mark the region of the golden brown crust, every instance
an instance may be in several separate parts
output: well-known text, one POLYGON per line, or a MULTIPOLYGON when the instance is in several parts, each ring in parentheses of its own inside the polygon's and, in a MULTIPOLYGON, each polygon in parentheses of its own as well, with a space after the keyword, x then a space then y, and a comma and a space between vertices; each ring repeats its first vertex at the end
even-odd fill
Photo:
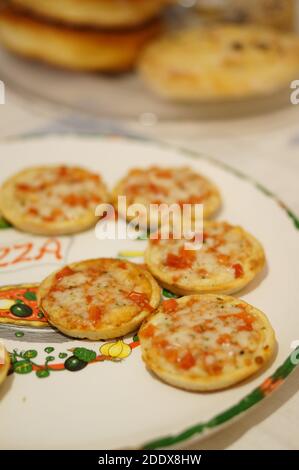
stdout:
MULTIPOLYGON (((234 385, 253 375, 265 366, 274 354, 276 345, 275 334, 269 321, 263 313, 245 302, 228 296, 208 294, 183 297, 174 301, 181 308, 185 308, 183 319, 187 322, 184 327, 175 327, 175 312, 169 312, 166 323, 163 303, 156 312, 143 323, 139 331, 143 359, 147 366, 152 371, 161 379, 171 385, 188 390, 206 392, 220 390, 234 385), (217 313, 217 305, 222 303, 231 305, 235 309, 241 307, 244 311, 245 321, 251 321, 250 342, 243 337, 242 346, 238 345, 238 331, 227 334, 228 329, 233 325, 225 325, 225 334, 223 334, 223 327, 216 322, 216 330, 211 333, 222 339, 229 336, 231 343, 220 343, 216 341, 217 348, 210 347, 206 341, 207 332, 199 329, 201 318, 200 305, 206 309, 211 307, 208 322, 213 318, 213 307, 216 319, 217 313), (196 321, 192 320, 191 307, 188 312, 188 305, 191 299, 199 304, 199 309, 196 321), (252 338, 255 338, 255 346, 252 350, 252 338), (180 345, 180 337, 182 333, 184 342, 180 345), (185 347, 179 349, 183 343, 185 347), (192 326, 195 323, 195 332, 192 326), (189 334, 190 340, 186 343, 189 334)), ((241 333, 246 333, 246 326, 241 333)), ((174 302, 171 300, 164 303, 174 302)), ((230 313, 229 318, 234 316, 230 313)))
POLYGON ((47 23, 37 19, 31 18, 27 15, 6 9, 0 13, 0 40, 4 46, 16 54, 47 63, 59 67, 75 70, 120 72, 131 69, 139 56, 141 50, 148 41, 159 34, 161 30, 161 21, 154 21, 139 29, 124 32, 92 30, 82 30, 64 26, 47 23))
POLYGON ((41 0, 10 0, 11 4, 47 18, 71 24, 93 26, 108 28, 119 28, 130 27, 142 24, 158 16, 169 0, 41 0))
MULTIPOLYGON (((41 284, 38 291, 38 303, 50 323, 65 334, 72 337, 87 338, 92 340, 111 339, 123 336, 136 330, 152 310, 156 309, 160 302, 161 296, 161 289, 149 272, 142 267, 127 261, 103 258, 101 259, 89 260, 71 264, 66 269, 89 276, 88 270, 98 271, 92 283, 89 278, 79 286, 87 295, 79 293, 71 314, 65 306, 69 299, 63 297, 62 304, 53 298, 52 294, 58 286, 57 275, 61 270, 48 276, 41 284), (86 316, 86 312, 90 312, 90 304, 101 311, 101 317, 93 321, 90 316, 86 316), (134 289, 134 295, 142 299, 140 304, 126 300, 132 298, 130 290, 134 289), (105 286, 101 288, 101 276, 110 276, 105 286), (78 310, 78 304, 82 312, 78 310), (95 282, 98 283, 95 289, 95 282)), ((69 295, 67 288, 61 293, 61 287, 58 296, 69 295)), ((75 293, 73 288, 71 295, 73 300, 75 293)))
POLYGON ((145 253, 145 262, 149 270, 161 286, 178 295, 205 294, 210 293, 231 294, 239 291, 247 285, 261 272, 265 265, 265 255, 262 245, 250 234, 240 227, 230 225, 224 222, 213 221, 204 223, 204 232, 206 237, 211 236, 210 240, 213 245, 204 244, 199 251, 187 251, 183 250, 185 241, 181 240, 150 241, 145 253), (213 239, 212 235, 215 230, 221 230, 223 237, 218 251, 217 244, 221 237, 213 239), (229 240, 233 238, 233 244, 230 249, 229 240), (184 266, 183 257, 186 261, 184 266))
POLYGON ((190 29, 169 35, 155 41, 146 48, 140 62, 140 72, 145 81, 155 92, 166 98, 184 101, 216 101, 247 98, 264 94, 268 95, 285 87, 298 76, 299 66, 299 40, 297 35, 284 33, 257 26, 220 25, 208 28, 190 29))
MULTIPOLYGON (((47 167, 34 167, 26 169, 13 176, 4 182, 0 190, 0 205, 1 211, 7 220, 12 223, 15 227, 26 232, 43 235, 62 235, 75 233, 86 230, 94 225, 98 219, 95 215, 95 209, 98 203, 109 203, 110 198, 106 186, 102 181, 100 177, 88 171, 78 167, 67 167, 49 166, 47 167), (59 199, 55 207, 55 203, 51 205, 51 210, 61 212, 61 216, 57 216, 56 219, 49 216, 45 217, 41 217, 32 211, 38 212, 38 210, 46 214, 50 199, 47 194, 48 188, 42 189, 36 193, 37 199, 30 187, 19 196, 18 188, 21 185, 26 186, 29 180, 33 182, 32 188, 36 188, 35 183, 39 183, 41 174, 46 176, 50 173, 58 172, 60 168, 68 171, 79 173, 83 183, 88 179, 93 182, 95 200, 86 207, 80 207, 78 196, 78 188, 76 194, 72 194, 70 182, 62 176, 57 182, 65 185, 67 193, 71 198, 67 204, 63 205, 61 200, 59 199), (70 216, 67 215, 68 209, 73 211, 77 208, 81 208, 79 213, 72 212, 70 216), (22 204, 20 204, 20 197, 22 198, 22 204), (28 210, 26 213, 25 206, 28 210)), ((53 192, 58 188, 54 185, 53 192)))
POLYGON ((8 374, 10 367, 10 357, 7 351, 4 349, 5 358, 5 362, 4 364, 0 364, 0 387, 5 380, 8 374))

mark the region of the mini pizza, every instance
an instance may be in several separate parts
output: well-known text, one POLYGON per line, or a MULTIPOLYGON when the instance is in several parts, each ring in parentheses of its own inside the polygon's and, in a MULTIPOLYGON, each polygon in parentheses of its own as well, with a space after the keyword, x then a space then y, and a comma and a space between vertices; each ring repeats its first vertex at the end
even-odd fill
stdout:
POLYGON ((0 387, 5 380, 8 374, 10 367, 10 357, 8 353, 5 349, 6 348, 0 346, 0 387))
POLYGON ((44 327, 48 326, 48 323, 38 306, 36 297, 38 286, 38 284, 27 284, 25 285, 16 285, 1 287, 0 290, 0 323, 11 324, 18 326, 39 327, 44 327))
POLYGON ((96 224, 95 210, 98 204, 109 202, 109 194, 100 176, 78 167, 58 166, 30 167, 13 176, 4 183, 0 191, 0 208, 5 218, 17 228, 26 232, 44 235, 59 235, 75 233, 85 230, 96 224))
POLYGON ((172 385, 185 389, 195 391, 210 391, 222 389, 233 385, 249 377, 265 366, 272 356, 275 349, 275 334, 266 316, 260 311, 241 300, 223 295, 206 294, 189 296, 164 301, 156 312, 144 322, 139 332, 143 359, 149 369, 164 381, 172 385))
POLYGON ((158 234, 157 239, 150 239, 145 255, 145 261, 148 269, 163 287, 179 295, 201 294, 208 293, 220 293, 227 294, 239 291, 255 278, 265 265, 265 254, 262 246, 255 238, 239 226, 233 226, 225 222, 212 221, 204 223, 203 242, 202 248, 198 250, 189 250, 185 239, 160 239, 158 234))
MULTIPOLYGON (((220 194, 216 186, 205 177, 195 172, 190 167, 168 168, 153 166, 152 167, 141 169, 137 168, 130 171, 116 186, 112 194, 113 202, 117 207, 119 196, 126 196, 127 206, 134 204, 140 204, 144 205, 147 211, 147 220, 149 223, 149 212, 151 204, 166 204, 170 205, 175 203, 183 207, 184 204, 203 204, 205 217, 210 217, 216 213, 219 209, 221 204, 221 199, 220 194)), ((127 219, 134 218, 127 215, 127 219)))
POLYGON ((51 275, 41 283, 38 293, 38 299, 39 305, 49 322, 63 333, 71 337, 86 338, 93 340, 116 338, 135 331, 146 317, 156 309, 160 302, 161 290, 151 274, 142 267, 124 260, 102 259, 88 260, 72 264, 51 275))
POLYGON ((212 27, 189 28, 157 39, 148 45, 142 55, 139 67, 141 75, 150 88, 160 96, 177 101, 190 102, 210 102, 243 99, 254 96, 269 95, 289 86, 290 82, 298 76, 299 66, 299 40, 298 35, 276 31, 270 28, 259 26, 248 26, 243 25, 216 25, 212 27))

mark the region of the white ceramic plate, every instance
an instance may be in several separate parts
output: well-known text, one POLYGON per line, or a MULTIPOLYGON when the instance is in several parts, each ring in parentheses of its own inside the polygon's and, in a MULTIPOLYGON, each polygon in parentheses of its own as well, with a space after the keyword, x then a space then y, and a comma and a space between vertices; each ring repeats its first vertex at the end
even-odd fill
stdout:
MULTIPOLYGON (((41 329, 0 324, 0 337, 10 352, 14 351, 15 371, 0 389, 1 449, 41 449, 152 448, 184 445, 189 439, 199 439, 234 419, 268 395, 285 379, 295 366, 294 355, 290 356, 292 343, 298 339, 299 319, 297 312, 299 301, 299 292, 297 285, 299 274, 297 255, 299 247, 298 220, 270 194, 247 179, 203 156, 186 154, 182 151, 159 144, 112 137, 100 138, 48 137, 40 139, 1 144, 1 181, 25 166, 52 163, 80 164, 101 173, 111 187, 130 167, 151 165, 189 165, 214 180, 221 190, 224 198, 224 207, 219 217, 243 226, 254 234, 264 245, 268 261, 267 268, 256 281, 240 293, 240 297, 262 310, 268 315, 276 331, 278 342, 278 353, 267 370, 240 385, 221 392, 208 394, 190 393, 170 387, 152 376, 143 365, 136 337, 126 337, 123 341, 131 347, 125 349, 121 343, 108 350, 114 356, 126 350, 129 356, 121 361, 102 360, 101 342, 72 341, 48 327, 41 329)), ((138 254, 144 250, 147 241, 98 241, 93 230, 74 236, 47 241, 47 237, 36 237, 4 227, 0 232, 0 286, 37 282, 64 263, 94 257, 124 255, 137 262, 142 261, 138 254), (31 247, 20 259, 21 246, 31 247), (47 242, 47 251, 41 251, 47 242)), ((24 290, 17 290, 20 299, 34 308, 33 290, 30 286, 24 299, 24 290)))

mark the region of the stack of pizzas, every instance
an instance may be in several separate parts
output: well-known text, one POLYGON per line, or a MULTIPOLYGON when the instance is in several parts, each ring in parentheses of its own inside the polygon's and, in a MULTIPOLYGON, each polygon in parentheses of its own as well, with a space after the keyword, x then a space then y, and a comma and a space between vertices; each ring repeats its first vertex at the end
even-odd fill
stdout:
POLYGON ((124 71, 132 68, 145 44, 159 33, 161 29, 161 14, 168 0, 18 0, 1 0, 0 21, 0 39, 6 47, 19 55, 43 61, 50 64, 70 69, 91 71, 95 70, 114 72, 124 71))
MULTIPOLYGON (((138 330, 144 360, 149 369, 169 384, 190 390, 211 391, 231 386, 252 375, 269 362, 275 351, 275 334, 267 317, 259 310, 240 299, 228 295, 239 291, 250 283, 265 267, 265 256, 263 248, 257 239, 241 227, 219 220, 205 220, 216 214, 221 204, 221 195, 216 185, 189 167, 156 167, 131 169, 114 188, 111 196, 101 176, 78 167, 54 166, 28 168, 8 179, 0 189, 0 211, 17 229, 41 235, 59 235, 79 232, 96 225, 95 209, 99 203, 105 208, 110 201, 117 207, 118 196, 126 196, 129 204, 142 204, 147 212, 153 203, 167 205, 204 204, 204 217, 203 244, 200 250, 186 246, 187 238, 161 237, 161 227, 150 237, 145 254, 145 267, 123 259, 103 258, 79 261, 63 267, 42 280, 37 293, 39 307, 49 323, 66 335, 77 338, 87 338, 94 341, 118 338, 138 330), (167 289, 167 299, 162 300, 162 288, 167 289)), ((0 367, 0 382, 6 376, 9 364, 6 360, 6 366, 0 367)), ((131 221, 132 213, 118 214, 131 221)))

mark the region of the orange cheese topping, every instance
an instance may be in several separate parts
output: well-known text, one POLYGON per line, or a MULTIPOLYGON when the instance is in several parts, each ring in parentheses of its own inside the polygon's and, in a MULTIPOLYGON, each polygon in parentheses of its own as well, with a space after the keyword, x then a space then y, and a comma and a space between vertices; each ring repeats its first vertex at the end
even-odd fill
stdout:
POLYGON ((83 169, 76 167, 71 167, 62 166, 58 167, 46 167, 32 170, 20 175, 15 185, 15 198, 19 205, 19 209, 26 215, 47 223, 68 221, 81 216, 88 210, 94 211, 97 205, 102 202, 107 202, 106 189, 99 176, 83 169))
POLYGON ((144 311, 150 312, 154 309, 150 306, 151 292, 151 286, 139 267, 123 260, 102 259, 94 263, 84 263, 64 268, 56 274, 48 293, 42 300, 42 306, 45 311, 59 311, 60 317, 77 328, 86 328, 91 325, 96 326, 104 324, 120 324, 124 319, 127 321, 144 311))
POLYGON ((212 280, 216 283, 223 284, 244 277, 245 273, 245 266, 248 259, 252 254, 254 249, 249 238, 245 236, 241 228, 232 226, 226 223, 206 224, 203 240, 203 244, 201 250, 185 250, 186 239, 175 239, 163 240, 158 234, 157 238, 150 241, 151 245, 152 255, 151 259, 159 270, 168 274, 172 274, 172 280, 176 283, 184 282, 187 286, 190 281, 199 279, 203 282, 212 280))
POLYGON ((201 203, 211 195, 210 184, 205 178, 200 175, 195 173, 189 167, 175 168, 162 168, 154 166, 144 169, 134 169, 130 171, 124 183, 124 188, 123 192, 127 197, 129 205, 137 200, 146 204, 155 203, 164 203, 169 204, 176 203, 182 205, 186 203, 192 204, 201 203))
POLYGON ((139 333, 142 342, 153 351, 154 357, 161 362, 161 367, 173 367, 178 370, 189 371, 194 374, 207 375, 216 375, 250 365, 256 360, 255 355, 262 341, 264 325, 259 318, 250 311, 250 306, 243 302, 227 300, 232 298, 211 296, 191 296, 187 303, 183 298, 179 300, 172 299, 164 302, 158 312, 147 323, 139 333))

